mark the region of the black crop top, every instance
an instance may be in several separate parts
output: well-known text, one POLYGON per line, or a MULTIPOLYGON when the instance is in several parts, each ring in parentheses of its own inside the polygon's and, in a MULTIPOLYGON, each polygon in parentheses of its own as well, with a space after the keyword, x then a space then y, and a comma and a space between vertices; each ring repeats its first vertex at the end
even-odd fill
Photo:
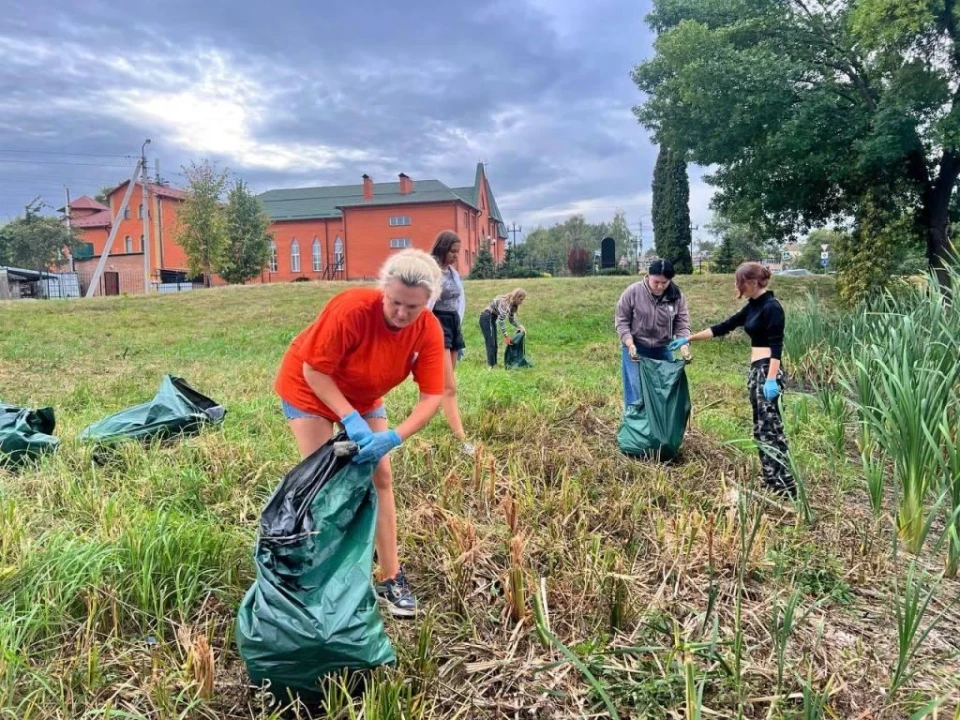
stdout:
POLYGON ((769 347, 771 351, 771 358, 781 360, 785 323, 785 315, 782 307, 772 291, 768 291, 756 299, 752 299, 737 313, 711 328, 713 335, 719 337, 727 334, 738 327, 742 327, 750 338, 752 347, 769 347))

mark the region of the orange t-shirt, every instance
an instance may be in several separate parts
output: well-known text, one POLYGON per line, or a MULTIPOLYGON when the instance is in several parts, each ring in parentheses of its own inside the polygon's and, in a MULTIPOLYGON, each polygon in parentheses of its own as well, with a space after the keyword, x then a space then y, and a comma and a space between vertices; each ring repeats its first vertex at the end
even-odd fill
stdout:
POLYGON ((330 300, 316 320, 294 339, 283 357, 274 387, 278 395, 299 410, 335 421, 341 419, 317 397, 303 376, 303 363, 331 377, 348 402, 362 415, 382 404, 382 396, 401 383, 411 373, 423 394, 442 395, 444 387, 442 328, 433 313, 425 311, 410 325, 400 330, 393 330, 387 325, 383 313, 383 293, 370 287, 345 290, 330 300))

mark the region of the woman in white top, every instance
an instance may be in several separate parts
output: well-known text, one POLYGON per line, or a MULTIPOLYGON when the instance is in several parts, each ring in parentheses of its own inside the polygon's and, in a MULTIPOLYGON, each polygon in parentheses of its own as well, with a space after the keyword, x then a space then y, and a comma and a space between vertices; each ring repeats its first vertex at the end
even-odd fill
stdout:
POLYGON ((444 382, 445 388, 442 403, 444 414, 456 438, 463 443, 463 449, 468 455, 473 453, 473 446, 466 442, 466 437, 457 402, 457 387, 455 377, 456 365, 465 347, 465 343, 462 332, 462 323, 465 311, 465 297, 464 288, 460 277, 454 266, 458 260, 461 244, 461 240, 455 232, 447 230, 439 233, 435 239, 431 253, 441 269, 442 288, 440 295, 431 309, 443 328, 445 354, 444 361, 444 382))

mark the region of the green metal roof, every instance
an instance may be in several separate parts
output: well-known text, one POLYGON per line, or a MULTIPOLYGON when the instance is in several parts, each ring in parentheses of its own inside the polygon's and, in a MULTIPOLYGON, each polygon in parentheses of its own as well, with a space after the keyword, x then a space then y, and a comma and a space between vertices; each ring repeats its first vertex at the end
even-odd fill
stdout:
POLYGON ((373 189, 373 200, 363 199, 363 185, 335 186, 271 190, 257 196, 259 200, 272 220, 287 220, 313 218, 338 218, 342 216, 341 207, 374 207, 460 201, 474 207, 473 202, 463 197, 441 182, 434 180, 415 181, 413 193, 400 194, 399 183, 375 183, 373 189))
MULTIPOLYGON (((271 219, 275 221, 306 219, 342 218, 342 208, 396 206, 456 201, 462 202, 475 209, 479 209, 480 184, 484 176, 483 164, 478 162, 474 186, 451 188, 438 180, 427 180, 415 181, 413 193, 401 194, 399 182, 374 183, 372 200, 363 200, 363 184, 271 190, 257 195, 258 199, 271 219)), ((506 228, 492 192, 488 185, 488 195, 491 216, 496 220, 500 237, 507 238, 506 228)))

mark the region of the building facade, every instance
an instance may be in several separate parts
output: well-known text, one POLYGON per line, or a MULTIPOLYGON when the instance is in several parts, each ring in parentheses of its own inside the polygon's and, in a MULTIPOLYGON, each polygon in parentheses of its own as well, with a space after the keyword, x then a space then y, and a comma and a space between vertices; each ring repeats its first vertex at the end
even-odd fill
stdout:
POLYGON ((358 280, 375 278, 382 264, 391 253, 408 247, 429 251, 437 234, 445 230, 454 230, 462 240, 459 269, 462 274, 468 274, 481 248, 487 248, 498 263, 503 261, 506 247, 507 231, 482 165, 478 163, 473 186, 452 188, 437 180, 416 181, 401 172, 396 183, 376 183, 366 174, 361 184, 267 191, 257 197, 272 220, 269 232, 273 235, 271 260, 261 274, 260 282, 286 282, 301 279, 335 279, 358 280))
MULTIPOLYGON (((409 247, 429 251, 438 232, 454 230, 462 240, 459 269, 466 276, 482 249, 487 249, 497 263, 504 261, 507 231, 481 162, 477 166, 473 185, 453 188, 437 180, 416 181, 401 172, 396 183, 376 183, 366 174, 358 185, 271 190, 257 196, 270 218, 271 258, 254 283, 288 282, 304 280, 372 280, 389 254, 409 247)), ((87 245, 71 261, 85 292, 115 224, 118 228, 96 294, 131 294, 144 292, 143 215, 146 211, 150 230, 147 274, 150 283, 179 282, 188 276, 187 256, 177 241, 179 210, 188 193, 156 183, 148 183, 148 206, 144 209, 142 183, 136 183, 124 213, 119 213, 129 180, 110 191, 105 205, 85 196, 70 202, 69 221, 87 245)))

